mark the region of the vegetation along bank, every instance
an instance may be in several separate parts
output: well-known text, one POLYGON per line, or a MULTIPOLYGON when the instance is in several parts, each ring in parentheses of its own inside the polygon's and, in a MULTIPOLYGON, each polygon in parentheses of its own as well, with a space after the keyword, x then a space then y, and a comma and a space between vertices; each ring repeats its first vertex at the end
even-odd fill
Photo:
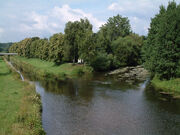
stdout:
POLYGON ((143 54, 144 63, 145 67, 149 70, 154 77, 152 81, 152 83, 155 87, 159 89, 165 93, 170 93, 174 96, 176 96, 176 97, 180 95, 180 5, 177 5, 175 1, 169 3, 167 7, 167 8, 163 6, 160 7, 160 10, 158 14, 153 18, 152 18, 148 35, 142 50, 143 54))
MULTIPOLYGON (((179 80, 180 76, 180 14, 180 5, 178 5, 173 1, 168 3, 168 7, 161 6, 159 13, 155 15, 155 17, 151 19, 151 23, 147 37, 136 34, 132 31, 129 21, 128 17, 123 17, 119 14, 115 16, 109 18, 105 24, 101 26, 99 31, 95 33, 92 30, 92 24, 86 19, 82 19, 79 21, 67 22, 64 30, 64 34, 60 33, 55 34, 48 39, 41 39, 38 37, 27 38, 19 42, 15 43, 10 47, 9 51, 18 53, 21 56, 26 57, 26 59, 18 57, 19 60, 29 61, 29 63, 32 59, 39 61, 38 58, 48 63, 38 67, 46 70, 42 71, 44 72, 45 76, 50 76, 47 64, 48 65, 52 65, 49 63, 54 62, 56 65, 60 65, 60 69, 56 68, 56 74, 60 74, 57 76, 67 76, 64 74, 69 74, 71 77, 71 73, 64 73, 60 72, 62 71, 64 66, 72 67, 72 65, 66 63, 76 63, 80 60, 87 65, 92 67, 96 71, 107 71, 116 69, 128 66, 135 66, 143 64, 146 69, 150 72, 152 76, 157 77, 153 79, 159 78, 158 79, 157 83, 151 83, 159 88, 161 80, 162 82, 171 80, 172 84, 176 84, 175 80, 179 80)), ((174 90, 165 85, 163 88, 162 90, 166 91, 164 88, 165 87, 171 91, 174 90)), ((49 69, 53 69, 55 67, 51 66, 49 69)), ((77 72, 81 73, 82 70, 77 72)), ((174 87, 178 87, 177 85, 174 87)))
POLYGON ((42 128, 41 121, 41 103, 39 95, 37 95, 34 86, 26 82, 22 82, 19 75, 11 69, 7 65, 3 60, 4 59, 0 58, 0 94, 0 134, 3 135, 41 135, 45 134, 42 128))
POLYGON ((36 58, 28 58, 30 59, 23 57, 17 56, 11 58, 11 62, 18 68, 22 69, 22 71, 29 74, 34 76, 38 79, 52 80, 56 79, 57 80, 63 80, 71 78, 75 78, 82 75, 87 74, 89 74, 94 70, 90 67, 85 65, 69 63, 65 63, 60 65, 56 65, 54 62, 46 61, 36 58))

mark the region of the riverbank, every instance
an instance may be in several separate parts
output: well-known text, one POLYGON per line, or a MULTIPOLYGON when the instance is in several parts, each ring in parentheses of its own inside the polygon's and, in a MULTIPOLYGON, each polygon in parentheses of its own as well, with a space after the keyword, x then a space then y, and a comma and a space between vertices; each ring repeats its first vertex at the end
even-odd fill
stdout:
POLYGON ((68 78, 75 78, 81 75, 85 74, 92 73, 93 69, 90 67, 85 65, 79 64, 67 63, 59 65, 60 66, 55 65, 55 63, 47 61, 45 61, 35 58, 31 58, 29 59, 24 57, 16 56, 11 58, 11 61, 14 65, 23 70, 23 72, 28 73, 32 74, 30 75, 35 75, 36 77, 43 78, 51 79, 64 80, 68 78))
POLYGON ((41 111, 40 113, 41 107, 41 102, 40 98, 36 93, 34 86, 26 82, 21 82, 19 74, 10 70, 10 69, 4 61, 0 57, 0 126, 0 134, 3 135, 11 134, 16 135, 25 135, 27 134, 40 135, 44 134, 41 123, 41 111))
POLYGON ((170 95, 174 98, 178 98, 179 100, 180 96, 180 78, 173 79, 169 80, 161 80, 157 78, 159 77, 155 76, 151 81, 151 83, 155 88, 155 89, 160 91, 161 94, 166 94, 170 95))

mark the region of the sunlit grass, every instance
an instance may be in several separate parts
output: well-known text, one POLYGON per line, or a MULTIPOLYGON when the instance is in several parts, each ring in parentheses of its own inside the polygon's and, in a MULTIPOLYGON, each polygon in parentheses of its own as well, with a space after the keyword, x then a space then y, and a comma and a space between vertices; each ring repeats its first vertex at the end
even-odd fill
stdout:
POLYGON ((13 61, 17 62, 19 61, 21 62, 17 64, 19 64, 23 62, 25 64, 29 64, 35 68, 37 69, 35 70, 39 70, 46 73, 47 74, 51 74, 65 76, 69 78, 75 77, 76 76, 80 74, 86 73, 90 73, 92 72, 92 68, 88 66, 84 65, 75 64, 75 65, 71 63, 67 63, 56 66, 58 65, 55 65, 55 63, 34 58, 27 59, 27 58, 17 56, 16 58, 15 56, 13 61))
POLYGON ((33 134, 37 135, 39 134, 43 134, 41 123, 40 108, 41 106, 39 97, 36 94, 34 87, 25 82, 20 81, 19 75, 10 71, 10 70, 4 61, 0 58, 0 135, 26 135, 33 134), (37 97, 35 101, 34 97, 37 97))
POLYGON ((161 80, 157 78, 159 77, 155 76, 152 81, 151 81, 153 85, 157 88, 161 89, 163 91, 171 94, 176 97, 180 97, 180 78, 173 79, 169 80, 161 80))

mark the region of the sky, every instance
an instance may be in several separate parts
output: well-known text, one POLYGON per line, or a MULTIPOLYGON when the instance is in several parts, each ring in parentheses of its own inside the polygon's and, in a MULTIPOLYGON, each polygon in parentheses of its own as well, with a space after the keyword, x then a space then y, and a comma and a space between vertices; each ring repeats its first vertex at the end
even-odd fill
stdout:
MULTIPOLYGON (((0 0, 0 42, 17 42, 24 39, 24 38, 37 36, 43 38, 48 38, 54 34, 60 32, 64 33, 65 24, 69 21, 73 21, 80 20, 80 18, 86 18, 90 21, 93 26, 93 31, 97 32, 102 25, 106 23, 109 17, 115 16, 118 14, 129 18, 132 30, 140 35, 147 35, 149 26, 152 18, 159 12, 159 6, 162 5, 167 6, 169 1, 170 0, 0 0)), ((179 5, 180 0, 175 0, 179 5)))

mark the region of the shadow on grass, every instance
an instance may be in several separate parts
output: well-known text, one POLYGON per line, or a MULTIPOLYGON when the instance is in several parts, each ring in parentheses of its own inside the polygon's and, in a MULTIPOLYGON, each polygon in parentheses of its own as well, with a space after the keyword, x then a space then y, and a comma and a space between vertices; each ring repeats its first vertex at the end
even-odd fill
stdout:
POLYGON ((0 76, 6 76, 12 73, 11 72, 11 71, 4 73, 0 73, 0 76))

